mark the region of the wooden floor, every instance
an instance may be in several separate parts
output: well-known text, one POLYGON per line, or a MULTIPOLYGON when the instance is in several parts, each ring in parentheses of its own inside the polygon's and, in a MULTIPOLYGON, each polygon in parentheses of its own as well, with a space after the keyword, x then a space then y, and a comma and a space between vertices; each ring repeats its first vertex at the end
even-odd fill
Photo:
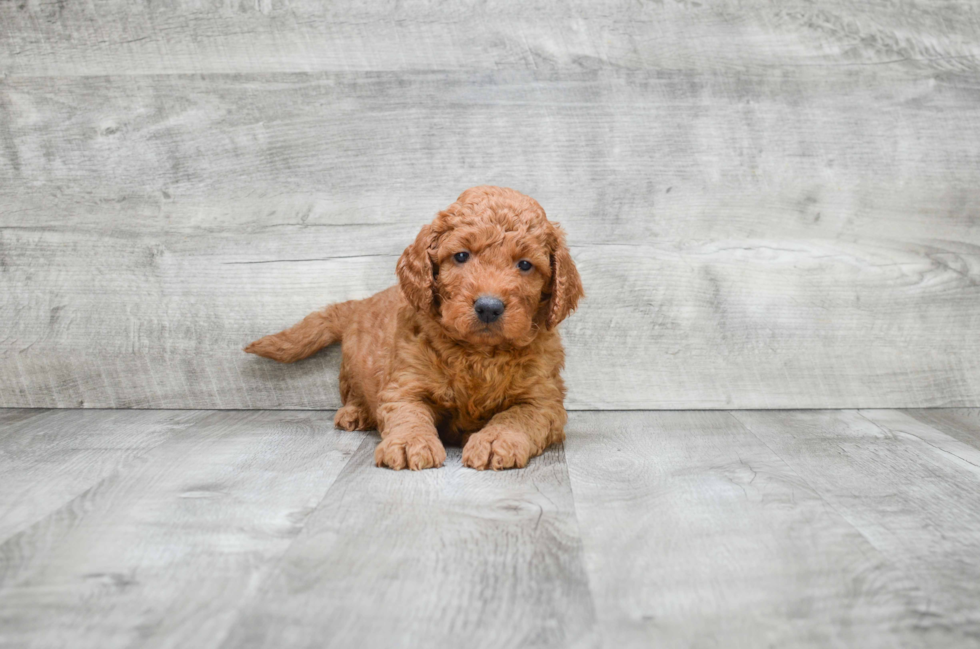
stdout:
POLYGON ((459 449, 451 449, 444 468, 415 473, 376 469, 371 461, 376 435, 334 431, 331 412, 263 411, 0 410, 0 646, 7 647, 580 647, 790 647, 794 646, 919 647, 980 646, 980 410, 705 411, 572 413, 567 442, 518 471, 481 473, 461 468, 459 449))

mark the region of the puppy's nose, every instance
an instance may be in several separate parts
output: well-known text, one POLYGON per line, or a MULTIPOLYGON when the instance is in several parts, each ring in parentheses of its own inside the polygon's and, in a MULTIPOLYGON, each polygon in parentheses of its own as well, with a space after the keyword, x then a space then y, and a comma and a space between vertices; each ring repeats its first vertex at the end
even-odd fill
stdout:
POLYGON ((474 304, 474 309, 479 319, 483 322, 489 324, 494 322, 501 316, 505 309, 504 303, 499 298, 488 296, 481 296, 474 304))

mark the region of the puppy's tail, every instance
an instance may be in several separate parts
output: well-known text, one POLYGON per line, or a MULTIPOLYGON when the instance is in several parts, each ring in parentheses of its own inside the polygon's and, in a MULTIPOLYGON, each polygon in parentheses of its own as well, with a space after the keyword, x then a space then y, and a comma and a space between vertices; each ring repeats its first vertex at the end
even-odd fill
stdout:
POLYGON ((291 363, 310 356, 328 345, 341 341, 345 329, 351 318, 355 301, 350 301, 330 305, 322 310, 310 314, 297 324, 281 332, 258 339, 245 347, 243 351, 285 363, 291 363))

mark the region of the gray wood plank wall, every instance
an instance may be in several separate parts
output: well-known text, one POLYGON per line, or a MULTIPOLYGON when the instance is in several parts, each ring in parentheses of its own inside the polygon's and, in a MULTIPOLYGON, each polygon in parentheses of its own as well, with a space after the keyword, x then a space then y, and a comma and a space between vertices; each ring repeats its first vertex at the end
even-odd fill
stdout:
POLYGON ((220 3, 24 2, 0 3, 0 407, 335 408, 337 349, 291 367, 242 355, 240 346, 331 301, 364 297, 393 283, 394 260, 422 224, 467 186, 485 183, 513 186, 534 196, 567 228, 589 297, 565 325, 571 408, 758 408, 980 406, 980 49, 980 8, 972 2, 669 2, 370 3, 340 7, 310 0, 220 3))

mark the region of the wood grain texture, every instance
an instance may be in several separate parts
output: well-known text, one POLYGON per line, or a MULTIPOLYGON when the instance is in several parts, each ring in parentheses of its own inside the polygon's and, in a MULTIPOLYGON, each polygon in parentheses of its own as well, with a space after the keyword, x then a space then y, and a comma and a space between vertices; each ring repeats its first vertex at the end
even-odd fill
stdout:
POLYGON ((26 425, 27 420, 51 414, 48 409, 26 409, 6 408, 0 410, 0 439, 7 437, 15 433, 19 429, 26 425))
POLYGON ((0 87, 6 113, 6 153, 0 160, 0 324, 0 406, 312 408, 337 406, 337 353, 285 368, 239 353, 245 342, 288 325, 324 303, 368 295, 391 284, 396 257, 422 224, 466 186, 484 182, 515 186, 535 196, 566 226, 589 294, 580 312, 565 324, 570 408, 934 406, 972 405, 980 390, 980 229, 976 206, 980 201, 980 88, 970 78, 907 67, 877 66, 848 69, 800 66, 724 74, 626 70, 454 73, 8 78, 0 87))
POLYGON ((980 410, 963 408, 940 409, 904 410, 904 414, 912 417, 972 447, 980 449, 980 410))
MULTIPOLYGON (((364 434, 334 432, 330 414, 271 412, 183 413, 179 416, 198 418, 138 460, 121 467, 58 509, 0 544, 0 643, 4 646, 145 647, 214 647, 226 636, 239 604, 254 590, 302 527, 303 521, 323 496, 364 434)), ((57 437, 65 442, 97 438, 98 414, 78 410, 64 412, 85 431, 80 437, 69 425, 51 429, 50 419, 24 442, 38 451, 19 465, 24 472, 33 468, 39 479, 47 476, 33 456, 51 455, 38 435, 57 437)), ((72 456, 52 457, 49 462, 69 474, 89 473, 72 456)), ((141 412, 127 414, 135 429, 175 414, 141 412)), ((109 445, 123 423, 118 420, 103 428, 109 445)), ((42 480, 34 488, 38 495, 49 490, 42 480)), ((11 474, 3 473, 4 493, 11 474)))
POLYGON ((587 69, 601 68, 725 70, 786 65, 910 65, 941 70, 974 71, 980 70, 980 19, 975 5, 969 1, 937 2, 918 0, 898 3, 833 0, 815 4, 806 0, 689 2, 631 2, 627 0, 602 0, 499 2, 465 1, 448 4, 429 0, 405 2, 324 3, 313 0, 176 0, 164 3, 135 3, 124 0, 94 0, 84 3, 17 0, 0 4, 0 71, 12 75, 86 75, 172 73, 412 70, 587 69))
POLYGON ((282 328, 327 302, 367 296, 392 284, 395 259, 423 223, 467 186, 488 183, 512 186, 533 195, 568 229, 589 298, 565 326, 570 408, 762 408, 980 406, 980 263, 980 16, 970 2, 650 2, 389 2, 368 5, 297 0, 48 3, 18 0, 0 3, 0 407, 336 408, 338 350, 289 368, 241 355, 243 343, 282 328))
POLYGON ((935 645, 980 646, 980 567, 975 560, 980 552, 980 451, 900 413, 892 411, 737 412, 733 415, 745 424, 869 541, 928 596, 918 613, 920 625, 948 633, 948 639, 935 645))
MULTIPOLYGON (((450 449, 445 468, 413 473, 377 469, 371 461, 376 434, 334 432, 330 412, 0 410, 0 492, 38 503, 39 516, 0 541, 0 647, 364 647, 749 647, 979 647, 977 550, 980 543, 980 451, 900 411, 662 412, 572 413, 566 446, 551 449, 522 470, 496 473, 462 469, 459 449, 450 449)), ((961 411, 961 425, 977 420, 977 411, 961 411)))
POLYGON ((923 620, 931 600, 897 568, 888 553, 879 551, 802 476, 726 412, 649 412, 645 413, 574 413, 565 449, 597 615, 606 646, 708 647, 859 646, 865 647, 946 646, 962 637, 945 627, 941 612, 923 620))
POLYGON ((142 462, 147 454, 194 424, 202 415, 193 411, 156 411, 144 412, 100 410, 82 418, 75 410, 58 411, 13 411, 39 413, 23 419, 16 425, 9 421, 3 423, 0 432, 0 472, 3 476, 3 488, 0 492, 0 541, 5 540, 59 509, 109 476, 126 467, 142 462))
POLYGON ((599 642, 594 630, 594 609, 585 574, 573 502, 562 448, 551 448, 521 471, 479 472, 461 467, 461 450, 450 448, 444 468, 419 472, 395 472, 375 468, 373 458, 375 436, 365 440, 261 590, 243 610, 224 647, 594 647, 599 642))

